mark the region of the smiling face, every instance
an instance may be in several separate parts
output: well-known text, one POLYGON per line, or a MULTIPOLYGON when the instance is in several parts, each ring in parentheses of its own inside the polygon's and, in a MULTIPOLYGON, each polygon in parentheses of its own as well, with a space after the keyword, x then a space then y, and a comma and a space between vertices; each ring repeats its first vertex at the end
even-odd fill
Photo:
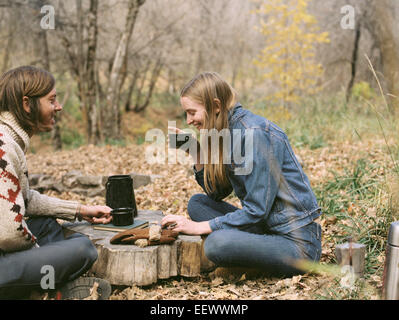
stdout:
POLYGON ((187 116, 187 124, 195 126, 198 130, 203 129, 204 129, 204 125, 206 117, 206 111, 204 106, 194 101, 188 97, 181 97, 180 101, 181 105, 187 116))
POLYGON ((40 117, 40 126, 39 131, 44 132, 51 131, 55 124, 55 119, 56 113, 62 110, 62 107, 57 100, 57 94, 55 88, 48 93, 48 94, 44 96, 39 99, 40 105, 39 109, 40 117))

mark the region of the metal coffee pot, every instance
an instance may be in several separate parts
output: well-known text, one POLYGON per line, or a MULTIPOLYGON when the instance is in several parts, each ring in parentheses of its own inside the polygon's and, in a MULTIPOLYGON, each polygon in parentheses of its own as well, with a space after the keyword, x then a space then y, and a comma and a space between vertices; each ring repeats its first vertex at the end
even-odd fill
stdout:
POLYGON ((136 217, 138 213, 135 198, 133 186, 133 178, 129 175, 115 175, 109 177, 105 185, 106 189, 106 205, 113 209, 128 208, 133 208, 133 216, 136 217))

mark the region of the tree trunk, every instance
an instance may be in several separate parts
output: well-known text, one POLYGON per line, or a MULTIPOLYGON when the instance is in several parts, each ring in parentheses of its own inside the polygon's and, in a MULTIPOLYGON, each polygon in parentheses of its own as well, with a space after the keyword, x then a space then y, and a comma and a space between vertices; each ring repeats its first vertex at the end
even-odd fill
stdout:
POLYGON ((10 49, 12 45, 13 37, 12 35, 9 35, 7 42, 7 46, 6 46, 4 55, 2 69, 2 73, 6 72, 8 69, 10 54, 10 49))
MULTIPOLYGON (((57 119, 56 123, 52 132, 52 137, 53 145, 55 150, 62 150, 62 143, 61 130, 60 123, 62 119, 62 112, 56 114, 57 119)), ((71 91, 71 87, 68 87, 67 91, 66 91, 62 101, 61 104, 63 106, 67 103, 70 96, 71 91)))
POLYGON ((161 61, 159 58, 153 70, 148 91, 145 102, 141 105, 138 104, 138 101, 137 103, 134 110, 135 113, 139 113, 144 111, 148 106, 150 102, 155 86, 163 66, 161 61))
MULTIPOLYGON (((50 72, 51 72, 50 65, 50 56, 47 35, 47 30, 40 30, 37 34, 35 41, 34 39, 36 55, 39 66, 40 67, 50 72)), ((62 150, 62 131, 60 126, 62 118, 62 113, 57 113, 56 118, 56 122, 53 129, 51 133, 51 137, 53 148, 56 150, 62 150)), ((44 5, 44 2, 42 0, 38 1, 39 8, 44 5)))
MULTIPOLYGON (((2 73, 6 72, 8 69, 9 62, 10 56, 10 52, 11 50, 14 37, 14 31, 15 29, 11 21, 9 21, 8 28, 8 35, 7 44, 5 48, 5 50, 2 67, 2 73)), ((11 20, 16 20, 16 16, 13 10, 11 13, 11 16, 8 18, 11 20)))
POLYGON ((97 144, 101 141, 99 126, 100 119, 97 105, 98 85, 99 87, 96 66, 96 56, 98 33, 98 25, 97 25, 99 0, 90 0, 90 8, 86 17, 82 7, 82 0, 76 0, 76 15, 77 21, 75 29, 77 44, 74 48, 72 41, 69 38, 70 30, 64 29, 65 25, 60 21, 57 22, 58 30, 62 31, 59 34, 68 57, 71 71, 77 83, 79 101, 88 142, 92 144, 97 144), (82 40, 85 33, 84 22, 87 18, 87 41, 82 40), (87 43, 87 51, 85 54, 84 43, 87 43))
POLYGON ((167 76, 168 78, 168 85, 165 89, 165 93, 167 94, 171 94, 172 95, 176 93, 176 80, 175 75, 171 68, 170 69, 169 67, 167 76))
POLYGON ((36 35, 34 42, 36 62, 35 64, 44 69, 48 71, 50 71, 50 57, 46 30, 40 30, 36 35))
POLYGON ((106 99, 106 105, 104 127, 105 134, 108 139, 120 139, 120 128, 118 123, 119 115, 119 102, 120 94, 121 74, 122 68, 127 54, 129 41, 131 37, 139 9, 142 4, 144 4, 145 0, 129 0, 128 11, 125 28, 123 32, 117 48, 110 75, 106 99))
POLYGON ((356 70, 358 59, 358 54, 359 44, 361 33, 361 24, 359 21, 356 26, 355 35, 354 47, 352 56, 351 67, 351 78, 346 91, 346 101, 348 102, 349 100, 356 76, 356 70))
POLYGON ((0 7, 8 7, 17 6, 19 7, 26 6, 27 2, 26 0, 0 0, 0 7))
POLYGON ((127 112, 131 111, 130 104, 131 106, 131 101, 135 87, 136 87, 137 80, 139 75, 139 72, 140 71, 136 70, 133 76, 133 78, 129 86, 128 94, 127 95, 125 105, 125 112, 127 112))
POLYGON ((142 94, 143 96, 143 91, 146 79, 147 79, 147 74, 150 68, 150 62, 148 59, 145 67, 144 70, 141 70, 141 81, 136 93, 135 104, 134 110, 135 108, 136 110, 137 105, 139 105, 141 100, 142 94))
POLYGON ((88 138, 88 142, 95 145, 99 143, 100 139, 99 128, 98 123, 97 94, 95 62, 96 60, 96 53, 98 33, 97 19, 98 5, 98 0, 91 0, 90 5, 90 10, 88 18, 89 23, 88 32, 88 46, 86 64, 87 86, 87 104, 88 114, 87 114, 89 133, 88 138))
POLYGON ((45 30, 40 27, 41 13, 41 9, 45 4, 44 0, 36 0, 32 2, 33 18, 33 25, 34 23, 33 32, 34 34, 33 41, 35 57, 36 61, 35 64, 44 69, 50 72, 50 57, 48 44, 47 37, 47 30, 45 30))
MULTIPOLYGON (((33 9, 35 13, 34 20, 34 25, 37 26, 33 28, 35 35, 33 40, 34 44, 35 64, 44 69, 51 72, 50 63, 50 52, 48 43, 47 30, 40 28, 41 8, 46 4, 44 0, 37 0, 32 3, 33 9)), ((57 113, 56 118, 56 123, 52 132, 51 133, 51 138, 54 150, 62 150, 62 140, 60 123, 62 118, 62 113, 57 113)))
POLYGON ((371 1, 370 11, 371 17, 371 26, 370 30, 374 37, 381 51, 382 69, 386 89, 389 96, 389 107, 392 114, 396 112, 399 107, 399 45, 395 35, 393 11, 388 0, 380 0, 378 1, 371 1))

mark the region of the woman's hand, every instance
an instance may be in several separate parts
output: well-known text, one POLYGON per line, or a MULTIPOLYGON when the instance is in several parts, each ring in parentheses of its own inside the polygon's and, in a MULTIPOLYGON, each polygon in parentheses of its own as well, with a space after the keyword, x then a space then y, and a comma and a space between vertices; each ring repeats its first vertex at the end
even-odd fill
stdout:
POLYGON ((176 215, 168 215, 161 220, 162 227, 166 227, 175 223, 175 227, 171 228, 174 232, 175 231, 189 235, 203 235, 208 234, 212 232, 208 221, 200 222, 195 222, 186 218, 182 216, 176 215))
POLYGON ((90 206, 82 205, 80 209, 80 215, 81 213, 83 219, 93 224, 106 224, 110 223, 112 219, 111 212, 111 208, 107 206, 100 206, 98 205, 94 206, 90 206))
MULTIPOLYGON (((200 156, 202 151, 199 143, 198 140, 193 137, 192 138, 192 143, 195 143, 197 147, 196 152, 193 153, 195 154, 190 154, 190 150, 191 152, 192 150, 192 148, 191 147, 186 150, 186 152, 192 156, 197 171, 198 171, 202 170, 203 166, 204 165, 200 164, 201 156, 200 156)), ((168 130, 174 133, 178 134, 182 134, 186 133, 186 132, 178 128, 174 127, 168 127, 168 130)), ((168 146, 169 144, 169 134, 167 140, 168 146)))

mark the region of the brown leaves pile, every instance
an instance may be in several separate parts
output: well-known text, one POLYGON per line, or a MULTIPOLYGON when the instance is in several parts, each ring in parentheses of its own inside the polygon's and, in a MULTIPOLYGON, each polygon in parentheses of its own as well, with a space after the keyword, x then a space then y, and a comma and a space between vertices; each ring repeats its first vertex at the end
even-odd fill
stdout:
MULTIPOLYGON (((165 214, 175 214, 187 216, 187 203, 192 195, 203 192, 195 181, 191 164, 179 165, 164 164, 150 165, 145 160, 146 145, 130 145, 126 147, 111 146, 97 147, 91 145, 68 151, 28 154, 29 173, 49 174, 58 179, 69 171, 78 170, 87 175, 107 175, 136 173, 157 175, 161 176, 151 184, 135 190, 136 199, 139 210, 161 210, 165 214)), ((312 299, 332 283, 330 275, 307 275, 284 279, 267 279, 260 276, 251 279, 245 272, 238 277, 224 279, 220 277, 212 278, 208 275, 193 279, 185 279, 181 278, 162 280, 155 285, 143 288, 135 287, 116 289, 110 299, 274 299, 312 299)), ((382 149, 383 141, 367 141, 356 143, 336 143, 331 146, 315 150, 303 149, 295 150, 304 162, 304 169, 313 186, 320 184, 332 178, 331 170, 342 172, 344 168, 362 157, 377 162, 386 161, 386 155, 382 149)), ((330 263, 334 257, 334 246, 328 241, 332 232, 337 232, 334 219, 325 220, 321 219, 323 229, 322 256, 321 262, 330 263)), ((70 200, 76 200, 88 204, 105 204, 105 199, 101 197, 89 198, 70 193, 59 194, 51 190, 48 195, 70 200)), ((226 200, 236 206, 240 206, 239 200, 234 197, 230 197, 226 200)), ((375 285, 379 288, 382 279, 375 279, 375 285)))

